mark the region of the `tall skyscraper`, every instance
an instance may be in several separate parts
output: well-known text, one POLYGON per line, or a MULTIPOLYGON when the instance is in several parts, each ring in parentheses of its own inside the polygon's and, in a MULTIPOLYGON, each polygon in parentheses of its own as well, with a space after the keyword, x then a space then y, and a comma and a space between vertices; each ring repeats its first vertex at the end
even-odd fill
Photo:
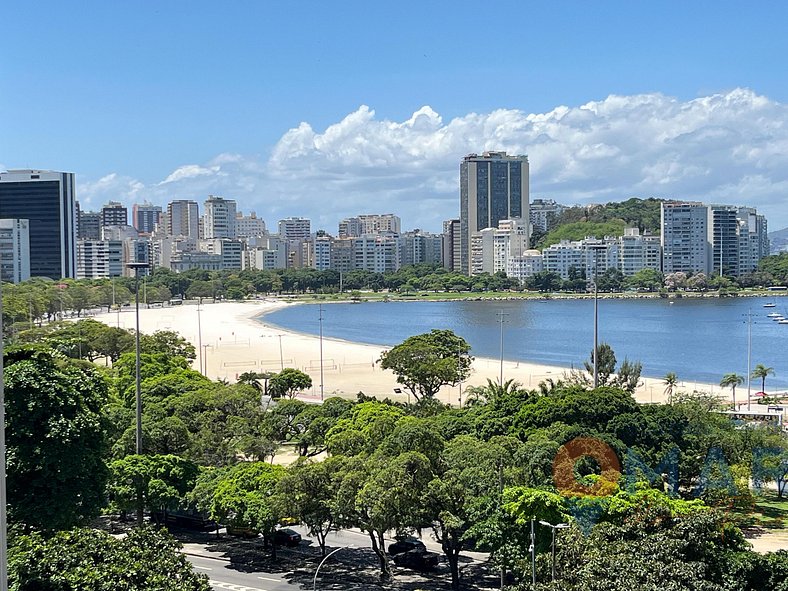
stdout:
POLYGON ((101 216, 100 212, 82 211, 78 209, 78 218, 79 222, 78 227, 78 239, 100 240, 101 236, 101 216))
POLYGON ((204 239, 224 238, 228 238, 232 239, 236 238, 236 201, 225 199, 221 197, 211 195, 204 203, 205 212, 204 217, 204 239))
POLYGON ((30 272, 32 277, 74 278, 76 271, 76 211, 73 173, 33 170, 12 170, 7 172, 0 172, 0 218, 29 220, 30 272))
POLYGON ((513 219, 529 220, 529 164, 527 156, 509 156, 506 152, 488 151, 481 155, 471 154, 464 158, 460 165, 460 214, 461 236, 460 253, 462 272, 470 274, 470 250, 471 234, 487 228, 495 228, 500 220, 513 219))
POLYGON ((710 247, 708 233, 708 207, 702 203, 694 202, 662 202, 661 207, 661 237, 663 253, 663 272, 667 274, 675 272, 693 273, 702 272, 708 274, 710 269, 710 247))
POLYGON ((132 210, 132 225, 139 233, 149 234, 153 233, 155 227, 160 221, 162 213, 162 206, 154 205, 146 201, 141 204, 134 204, 132 210))
POLYGON ((185 236, 195 238, 199 238, 199 214, 198 205, 195 201, 189 200, 174 200, 168 204, 167 208, 168 226, 168 234, 171 236, 185 236))

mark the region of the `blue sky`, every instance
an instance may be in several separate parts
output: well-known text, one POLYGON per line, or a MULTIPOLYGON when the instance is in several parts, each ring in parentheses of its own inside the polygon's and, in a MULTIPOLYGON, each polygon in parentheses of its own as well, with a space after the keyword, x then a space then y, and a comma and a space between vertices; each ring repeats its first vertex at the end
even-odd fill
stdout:
POLYGON ((305 215, 332 232, 343 215, 389 211, 401 215, 404 226, 439 230, 441 219, 457 216, 457 166, 464 153, 499 148, 530 154, 532 194, 572 204, 640 196, 660 196, 758 205, 769 217, 772 230, 788 225, 788 78, 786 70, 788 8, 781 3, 685 2, 316 2, 159 2, 12 3, 5 7, 0 42, 0 114, 0 166, 48 168, 77 172, 80 201, 93 208, 109 199, 166 201, 175 197, 203 200, 210 192, 237 199, 244 211, 254 209, 272 225, 280 216, 305 215))

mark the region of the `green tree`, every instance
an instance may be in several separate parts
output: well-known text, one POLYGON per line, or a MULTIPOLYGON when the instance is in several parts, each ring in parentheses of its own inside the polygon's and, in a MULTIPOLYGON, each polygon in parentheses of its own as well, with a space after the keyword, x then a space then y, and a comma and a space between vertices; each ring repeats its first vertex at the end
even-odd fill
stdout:
POLYGON ((165 354, 171 356, 180 356, 192 362, 196 359, 195 347, 176 332, 167 330, 159 330, 150 335, 146 334, 140 334, 140 342, 141 352, 153 354, 165 354))
POLYGON ((646 268, 639 271, 625 280, 625 285, 639 290, 651 292, 657 291, 663 286, 664 280, 662 273, 655 269, 650 269, 646 268))
POLYGON ((50 351, 16 347, 7 351, 5 357, 5 387, 9 520, 30 528, 53 530, 71 527, 97 515, 104 502, 104 492, 108 471, 103 459, 107 450, 106 423, 101 409, 106 402, 108 390, 105 380, 90 366, 84 362, 68 360, 50 351))
POLYGON ((774 375, 774 369, 771 367, 767 367, 762 364, 757 364, 753 370, 751 374, 753 378, 761 379, 761 392, 765 392, 765 382, 766 378, 770 375, 774 375))
POLYGON ((115 589, 129 591, 211 591, 207 576, 196 573, 184 554, 180 552, 181 545, 165 531, 146 527, 130 531, 125 537, 117 538, 95 529, 77 529, 59 532, 50 538, 35 534, 18 538, 9 549, 9 588, 13 591, 91 591, 115 589))
POLYGON ((297 369, 291 368, 286 368, 271 378, 269 384, 269 390, 275 397, 287 397, 292 399, 300 392, 312 387, 312 380, 309 375, 297 369))
POLYGON ((731 387, 732 391, 732 397, 734 411, 736 408, 736 387, 743 383, 744 379, 743 377, 735 373, 726 373, 723 377, 719 385, 724 388, 727 387, 731 387))
POLYGON ((185 503, 187 493, 193 489, 198 475, 198 468, 196 464, 173 455, 130 455, 113 462, 110 466, 111 477, 108 488, 114 509, 123 513, 134 509, 138 510, 146 508, 153 513, 165 512, 172 510, 185 503))
POLYGON ((470 346, 463 338, 456 335, 450 330, 433 329, 431 332, 410 337, 400 344, 381 354, 380 360, 381 368, 392 370, 397 377, 397 382, 404 385, 414 396, 416 400, 434 397, 443 385, 453 386, 467 379, 470 374, 473 359, 470 355, 470 346))

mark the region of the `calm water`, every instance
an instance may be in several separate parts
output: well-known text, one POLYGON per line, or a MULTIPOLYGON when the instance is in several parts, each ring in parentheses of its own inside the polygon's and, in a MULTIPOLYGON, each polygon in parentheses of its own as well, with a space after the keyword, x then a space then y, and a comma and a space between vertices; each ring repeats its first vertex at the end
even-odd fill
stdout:
MULTIPOLYGON (((775 375, 767 378, 767 388, 788 388, 788 324, 780 325, 765 316, 775 311, 788 317, 788 298, 678 299, 672 305, 666 299, 599 300, 599 340, 612 346, 619 361, 625 358, 642 361, 644 375, 658 378, 673 370, 682 380, 718 383, 725 372, 735 372, 746 377, 748 340, 747 313, 752 311, 752 367, 759 363, 775 368, 775 375), (764 308, 763 303, 776 302, 776 308, 764 308)), ((497 313, 504 312, 504 357, 509 360, 528 361, 569 367, 582 365, 593 347, 593 302, 588 300, 535 301, 390 302, 386 303, 332 304, 323 306, 323 334, 328 337, 381 345, 396 345, 409 336, 429 331, 433 328, 450 329, 470 342, 474 356, 496 358, 500 356, 500 326, 497 313)), ((266 316, 265 321, 285 329, 314 334, 319 332, 318 305, 299 305, 276 311, 266 316)))

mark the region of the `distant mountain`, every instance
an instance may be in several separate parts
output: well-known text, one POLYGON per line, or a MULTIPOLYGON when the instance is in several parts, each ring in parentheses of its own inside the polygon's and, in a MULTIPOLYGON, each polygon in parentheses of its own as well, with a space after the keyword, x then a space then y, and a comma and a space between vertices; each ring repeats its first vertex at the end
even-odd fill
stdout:
POLYGON ((783 229, 768 233, 771 247, 771 253, 774 254, 788 251, 788 228, 783 228, 783 229))

